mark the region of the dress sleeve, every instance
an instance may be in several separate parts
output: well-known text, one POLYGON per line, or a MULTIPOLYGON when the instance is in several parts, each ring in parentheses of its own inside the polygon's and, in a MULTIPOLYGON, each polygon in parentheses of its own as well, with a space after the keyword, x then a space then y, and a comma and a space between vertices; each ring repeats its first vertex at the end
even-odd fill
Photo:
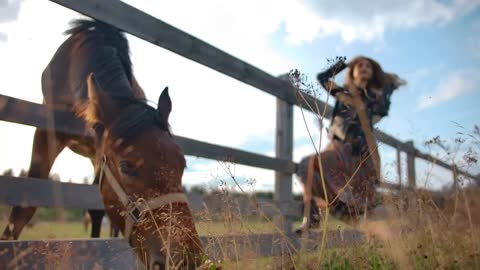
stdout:
POLYGON ((393 85, 389 84, 388 84, 383 87, 383 88, 381 92, 377 94, 373 94, 374 98, 369 102, 369 106, 371 111, 373 115, 376 115, 380 117, 384 117, 388 115, 389 110, 390 106, 390 99, 394 89, 393 85))
POLYGON ((322 72, 317 75, 317 79, 322 86, 326 91, 330 92, 331 95, 334 96, 340 91, 345 92, 345 89, 336 85, 330 78, 334 77, 335 75, 339 73, 347 67, 344 61, 340 60, 326 70, 322 72))
POLYGON ((347 93, 345 89, 337 85, 334 81, 327 79, 325 80, 319 81, 323 88, 333 96, 335 97, 336 94, 340 92, 342 92, 347 93))

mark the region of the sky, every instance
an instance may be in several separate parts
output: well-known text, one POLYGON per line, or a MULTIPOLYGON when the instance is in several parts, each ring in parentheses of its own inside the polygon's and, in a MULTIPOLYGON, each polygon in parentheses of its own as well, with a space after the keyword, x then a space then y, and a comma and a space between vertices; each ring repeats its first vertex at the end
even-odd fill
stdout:
MULTIPOLYGON (((298 69, 311 78, 327 66, 327 59, 346 55, 347 60, 359 55, 369 56, 377 60, 387 72, 395 72, 409 83, 393 94, 389 116, 383 119, 377 127, 403 141, 412 140, 420 150, 437 155, 448 161, 455 160, 461 162, 462 155, 469 149, 465 146, 449 155, 438 148, 425 146, 424 142, 438 135, 450 145, 459 132, 468 133, 480 122, 480 0, 370 0, 367 5, 365 1, 291 0, 255 0, 233 1, 214 0, 196 1, 191 0, 165 1, 130 0, 125 2, 153 16, 201 39, 276 76, 298 69)), ((169 85, 173 106, 170 123, 175 134, 203 141, 245 150, 274 157, 275 144, 275 97, 135 37, 127 35, 131 48, 131 55, 135 75, 151 101, 156 101, 162 89, 169 85)), ((0 0, 0 93, 6 95, 38 103, 42 102, 40 79, 41 74, 58 47, 68 37, 62 34, 68 27, 68 21, 83 16, 48 1, 20 0, 0 0)), ((232 172, 243 187, 252 190, 272 190, 274 172, 187 156, 187 168, 182 182, 188 186, 218 187, 224 182, 232 186, 228 171, 232 172)), ((0 121, 0 172, 11 167, 17 173, 29 165, 34 128, 0 121)), ((315 151, 305 126, 309 127, 317 147, 320 140, 320 130, 313 114, 305 112, 296 107, 294 111, 294 162, 315 151)), ((86 176, 91 183, 93 170, 89 160, 73 153, 69 149, 63 151, 52 168, 52 173, 58 173, 64 181, 81 182, 86 176)), ((447 171, 417 160, 417 179, 420 186, 440 188, 451 183, 452 175, 447 171)), ((387 181, 399 181, 395 169, 395 151, 388 146, 380 145, 383 175, 387 181)), ((292 178, 294 192, 300 192, 300 186, 292 178)), ((327 140, 323 131, 321 148, 326 145, 327 140)), ((477 164, 469 169, 474 173, 480 172, 477 164)), ((326 100, 326 94, 319 94, 318 99, 326 100)), ((343 83, 341 74, 336 82, 343 83)), ((478 143, 473 150, 480 151, 478 143)))

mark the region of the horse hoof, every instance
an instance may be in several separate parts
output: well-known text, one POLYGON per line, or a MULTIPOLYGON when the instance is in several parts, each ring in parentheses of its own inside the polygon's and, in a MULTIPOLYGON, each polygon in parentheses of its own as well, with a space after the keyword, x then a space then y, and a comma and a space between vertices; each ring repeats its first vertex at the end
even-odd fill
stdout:
POLYGON ((295 228, 294 232, 296 235, 301 236, 306 229, 304 227, 300 227, 296 229, 295 228))

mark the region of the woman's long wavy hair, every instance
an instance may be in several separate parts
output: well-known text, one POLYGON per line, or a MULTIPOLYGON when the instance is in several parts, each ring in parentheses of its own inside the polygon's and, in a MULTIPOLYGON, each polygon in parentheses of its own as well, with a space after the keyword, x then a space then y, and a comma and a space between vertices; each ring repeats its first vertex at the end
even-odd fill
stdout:
POLYGON ((371 80, 367 83, 367 88, 373 90, 381 90, 387 85, 391 85, 394 90, 401 86, 406 84, 406 81, 400 78, 397 74, 384 72, 384 71, 378 62, 368 57, 362 56, 358 56, 350 61, 345 79, 345 85, 350 88, 355 86, 354 81, 353 75, 354 67, 362 60, 367 60, 371 64, 373 72, 371 80))

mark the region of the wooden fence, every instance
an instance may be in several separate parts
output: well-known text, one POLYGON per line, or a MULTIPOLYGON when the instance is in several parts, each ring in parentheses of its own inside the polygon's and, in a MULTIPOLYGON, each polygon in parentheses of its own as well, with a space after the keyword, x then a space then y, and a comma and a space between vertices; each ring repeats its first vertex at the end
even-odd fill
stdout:
MULTIPOLYGON (((277 97, 276 132, 276 158, 177 136, 176 140, 182 147, 186 155, 197 156, 209 159, 226 161, 275 171, 274 201, 280 212, 276 221, 284 234, 259 235, 244 236, 235 241, 245 243, 244 248, 251 251, 252 242, 260 245, 253 250, 264 256, 278 254, 282 251, 275 244, 281 235, 287 238, 293 247, 298 246, 298 239, 291 234, 291 223, 289 218, 296 209, 292 209, 292 177, 296 170, 296 164, 292 161, 293 153, 293 106, 296 105, 308 110, 312 108, 326 109, 326 117, 330 118, 332 110, 331 106, 308 95, 299 100, 297 92, 288 81, 273 76, 186 33, 120 1, 114 0, 97 1, 93 0, 51 0, 51 1, 88 16, 115 26, 124 31, 254 87, 277 97)), ((103 209, 98 191, 94 186, 0 176, 0 204, 32 206, 103 209), (60 196, 52 196, 53 191, 60 196)), ((94 261, 105 266, 120 265, 135 267, 131 253, 123 240, 113 239, 109 240, 18 241, 0 241, 0 270, 9 263, 20 263, 18 256, 30 248, 54 249, 63 245, 73 256, 69 257, 75 266, 81 261, 85 265, 93 265, 94 261), (131 255, 123 256, 121 264, 112 261, 113 255, 125 252, 131 255), (79 258, 80 250, 87 250, 90 256, 79 258)), ((66 133, 79 135, 81 123, 75 119, 70 112, 50 110, 43 105, 0 95, 0 120, 49 129, 52 117, 55 123, 55 129, 66 133)), ((455 172, 454 176, 462 174, 479 182, 478 177, 458 170, 453 166, 415 149, 412 141, 403 142, 377 129, 375 135, 379 141, 396 149, 399 163, 402 151, 407 154, 407 175, 409 188, 415 188, 415 158, 419 158, 455 172)), ((345 232, 332 232, 328 239, 329 247, 360 241, 361 235, 353 230, 345 232)), ((205 243, 216 243, 208 252, 219 258, 218 244, 228 245, 236 235, 223 237, 202 237, 205 243)), ((399 184, 386 184, 386 188, 395 189, 402 188, 399 184)), ((48 263, 48 257, 44 256, 38 262, 48 263)), ((28 264, 28 255, 21 262, 28 264)), ((311 247, 316 248, 314 242, 311 247)))

